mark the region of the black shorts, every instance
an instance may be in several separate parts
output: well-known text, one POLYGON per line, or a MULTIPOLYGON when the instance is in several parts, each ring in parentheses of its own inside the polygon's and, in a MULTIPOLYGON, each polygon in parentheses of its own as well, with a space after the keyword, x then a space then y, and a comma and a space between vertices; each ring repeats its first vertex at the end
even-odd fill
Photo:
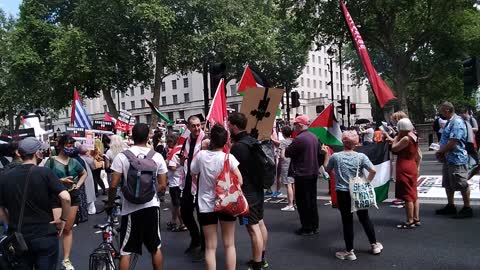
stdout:
MULTIPOLYGON (((71 199, 71 206, 79 206, 81 201, 80 196, 80 190, 76 189, 71 190, 73 191, 69 191, 69 192, 71 199)), ((59 196, 54 196, 56 197, 52 197, 51 202, 52 209, 59 208, 61 208, 61 203, 59 198, 57 197, 59 196)))
POLYGON ((142 244, 144 244, 150 253, 155 253, 161 246, 160 223, 160 218, 159 207, 150 207, 136 211, 124 216, 122 216, 120 232, 121 245, 120 252, 121 255, 130 255, 131 253, 142 254, 142 244))
POLYGON ((223 221, 232 222, 236 220, 236 218, 232 216, 226 214, 215 212, 212 212, 208 213, 198 213, 198 220, 200 225, 203 226, 218 224, 218 221, 223 221))
POLYGON ((169 192, 171 199, 171 200, 173 207, 180 207, 180 203, 181 193, 180 187, 176 186, 178 187, 169 187, 169 192))
POLYGON ((249 205, 249 214, 244 216, 239 217, 240 224, 243 225, 254 225, 259 223, 259 221, 263 219, 264 213, 264 195, 263 190, 262 192, 258 192, 245 194, 245 196, 249 205))

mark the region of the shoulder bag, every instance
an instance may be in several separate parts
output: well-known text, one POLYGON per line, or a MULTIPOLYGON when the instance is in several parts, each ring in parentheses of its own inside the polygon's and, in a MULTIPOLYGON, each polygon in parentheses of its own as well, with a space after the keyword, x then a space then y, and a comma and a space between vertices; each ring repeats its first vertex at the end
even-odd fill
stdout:
POLYGON ((21 231, 22 227, 25 207, 27 193, 30 180, 31 174, 33 167, 29 171, 26 180, 22 198, 21 209, 18 223, 16 231, 11 233, 0 242, 0 249, 4 257, 8 263, 12 268, 19 264, 21 258, 28 250, 24 237, 21 231))
POLYGON ((366 178, 365 176, 359 176, 360 164, 360 157, 357 158, 358 162, 357 165, 356 176, 350 179, 349 180, 349 188, 351 199, 351 213, 355 212, 359 210, 366 209, 373 206, 378 209, 374 188, 366 178))

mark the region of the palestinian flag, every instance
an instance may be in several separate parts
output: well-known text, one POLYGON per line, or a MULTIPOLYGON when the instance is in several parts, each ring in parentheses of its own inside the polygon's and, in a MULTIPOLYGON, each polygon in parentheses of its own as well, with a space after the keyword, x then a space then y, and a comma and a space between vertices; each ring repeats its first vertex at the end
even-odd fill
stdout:
POLYGON ((154 106, 152 102, 146 99, 145 100, 153 112, 160 118, 168 124, 173 124, 173 122, 166 116, 162 113, 154 106))
MULTIPOLYGON (((375 167, 376 173, 375 177, 371 183, 375 190, 377 202, 381 202, 388 198, 389 184, 391 177, 391 165, 389 149, 389 144, 386 142, 383 143, 371 144, 370 145, 360 146, 355 149, 355 151, 366 154, 375 167)), ((368 175, 368 171, 364 170, 365 175, 368 175)))
POLYGON ((310 125, 308 130, 315 135, 316 135, 321 142, 326 145, 337 146, 343 146, 341 139, 342 134, 338 123, 335 118, 334 113, 334 107, 331 103, 325 110, 321 112, 318 116, 310 125))
POLYGON ((258 73, 254 71, 247 65, 245 69, 241 79, 238 86, 237 93, 241 95, 243 95, 247 88, 254 87, 268 87, 267 83, 258 73))

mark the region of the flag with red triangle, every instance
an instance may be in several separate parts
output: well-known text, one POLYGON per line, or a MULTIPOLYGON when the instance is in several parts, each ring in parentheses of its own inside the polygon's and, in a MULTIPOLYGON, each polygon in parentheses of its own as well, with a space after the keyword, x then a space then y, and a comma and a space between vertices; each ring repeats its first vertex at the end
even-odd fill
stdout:
POLYGON ((208 122, 209 121, 212 126, 216 124, 220 124, 226 127, 226 123, 228 118, 226 101, 225 90, 225 84, 224 79, 221 79, 219 83, 209 111, 206 118, 208 122))
POLYGON ((245 92, 247 88, 254 87, 264 87, 264 83, 259 75, 251 69, 249 65, 247 65, 245 69, 241 79, 238 86, 237 92, 241 95, 245 92))
POLYGON ((323 110, 318 116, 310 125, 308 130, 312 133, 316 135, 321 142, 326 145, 331 145, 344 146, 341 139, 342 133, 339 125, 335 118, 334 113, 334 108, 333 103, 323 110))

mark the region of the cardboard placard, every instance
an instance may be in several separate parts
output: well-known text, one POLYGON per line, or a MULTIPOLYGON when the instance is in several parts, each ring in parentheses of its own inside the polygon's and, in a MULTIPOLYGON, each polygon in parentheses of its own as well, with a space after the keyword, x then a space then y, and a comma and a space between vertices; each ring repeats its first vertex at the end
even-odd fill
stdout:
POLYGON ((67 127, 65 133, 73 137, 73 138, 82 137, 82 138, 85 137, 85 128, 75 127, 67 127))
POLYGON ((116 124, 115 125, 115 129, 118 131, 125 132, 123 133, 128 133, 130 127, 128 123, 126 122, 122 122, 124 121, 117 120, 116 124))
POLYGON ((96 130, 109 131, 113 131, 114 126, 113 122, 109 121, 98 120, 94 120, 93 123, 93 129, 96 130))
POLYGON ((245 114, 248 120, 246 130, 250 134, 254 136, 258 133, 258 140, 266 140, 270 139, 276 116, 276 113, 284 93, 284 89, 252 87, 254 88, 247 88, 241 106, 241 113, 245 114))
POLYGON ((88 150, 94 150, 95 135, 93 131, 91 130, 85 130, 85 140, 83 144, 86 145, 88 150))
POLYGON ((129 123, 132 116, 133 115, 129 112, 125 110, 120 110, 119 112, 119 116, 116 118, 120 121, 127 123, 129 123))
POLYGON ((35 129, 33 128, 29 128, 27 129, 23 129, 15 130, 11 131, 11 139, 16 140, 21 140, 28 137, 35 137, 35 129))

